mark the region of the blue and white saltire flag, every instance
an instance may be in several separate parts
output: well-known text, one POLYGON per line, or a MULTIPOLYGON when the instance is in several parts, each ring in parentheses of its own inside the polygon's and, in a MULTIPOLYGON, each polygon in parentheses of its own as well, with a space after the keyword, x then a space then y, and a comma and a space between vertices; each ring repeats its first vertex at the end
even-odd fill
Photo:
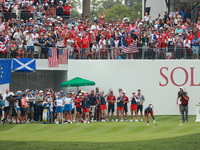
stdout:
POLYGON ((12 64, 12 72, 35 72, 36 70, 36 59, 22 58, 18 58, 20 59, 13 59, 12 64))

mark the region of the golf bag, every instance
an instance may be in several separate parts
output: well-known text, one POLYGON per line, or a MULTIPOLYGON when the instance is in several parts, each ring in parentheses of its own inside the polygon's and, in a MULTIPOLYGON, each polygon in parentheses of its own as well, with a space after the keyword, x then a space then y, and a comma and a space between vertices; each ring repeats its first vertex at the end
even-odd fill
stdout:
POLYGON ((49 108, 49 104, 48 104, 44 102, 42 105, 44 107, 43 112, 43 122, 44 124, 48 124, 50 120, 50 115, 49 108))

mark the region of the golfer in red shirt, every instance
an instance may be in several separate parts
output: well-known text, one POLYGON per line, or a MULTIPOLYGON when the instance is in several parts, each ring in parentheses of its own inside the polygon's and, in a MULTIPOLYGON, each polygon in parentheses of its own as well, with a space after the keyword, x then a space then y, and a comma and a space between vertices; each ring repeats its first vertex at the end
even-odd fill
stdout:
POLYGON ((114 106, 116 101, 116 97, 113 95, 113 91, 111 90, 109 95, 107 96, 108 108, 107 117, 107 121, 109 121, 109 116, 111 110, 111 121, 114 122, 113 117, 114 110, 114 106))

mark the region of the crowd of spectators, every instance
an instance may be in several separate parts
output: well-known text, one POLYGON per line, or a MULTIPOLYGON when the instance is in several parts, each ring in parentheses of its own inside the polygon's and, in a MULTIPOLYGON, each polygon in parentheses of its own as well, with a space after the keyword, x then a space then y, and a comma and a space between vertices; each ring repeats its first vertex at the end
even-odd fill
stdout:
POLYGON ((25 58, 30 57, 29 54, 31 51, 31 57, 34 58, 34 54, 37 53, 41 54, 41 58, 47 58, 49 47, 64 48, 68 48, 69 58, 72 59, 124 59, 128 58, 141 59, 154 59, 158 58, 163 59, 169 58, 174 59, 181 59, 185 58, 190 59, 194 58, 198 60, 199 52, 200 22, 200 7, 198 7, 198 13, 195 20, 190 8, 189 6, 186 11, 182 7, 180 11, 175 8, 171 14, 166 13, 162 18, 159 14, 157 19, 152 20, 151 17, 147 12, 143 18, 139 18, 135 21, 128 19, 130 18, 118 19, 115 22, 111 17, 109 20, 105 20, 105 15, 103 12, 99 17, 95 17, 93 21, 88 18, 83 19, 80 15, 74 18, 70 18, 71 7, 67 1, 50 0, 44 1, 12 1, 8 0, 1 5, 0 12, 0 41, 5 43, 7 47, 7 52, 3 54, 0 52, 0 57, 4 58, 9 57, 25 58), (122 47, 130 44, 136 40, 139 53, 127 54, 122 52, 122 47))

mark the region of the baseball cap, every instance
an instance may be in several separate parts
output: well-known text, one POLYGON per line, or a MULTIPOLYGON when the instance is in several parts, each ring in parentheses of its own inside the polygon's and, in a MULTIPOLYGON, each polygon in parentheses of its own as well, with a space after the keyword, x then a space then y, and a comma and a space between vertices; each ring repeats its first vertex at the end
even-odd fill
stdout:
POLYGON ((83 95, 81 94, 83 93, 79 93, 79 96, 83 95))
POLYGON ((40 90, 39 93, 42 93, 44 91, 40 90))
POLYGON ((87 96, 87 94, 84 94, 84 96, 87 96))
POLYGON ((82 91, 81 89, 81 93, 84 93, 83 89, 82 91))
POLYGON ((9 89, 6 89, 6 92, 9 92, 9 89))
POLYGON ((32 95, 35 95, 36 94, 33 90, 32 93, 32 95))
POLYGON ((25 94, 22 95, 23 97, 27 95, 25 94))
POLYGON ((126 94, 126 92, 125 91, 121 92, 126 94))
POLYGON ((58 94, 58 96, 61 96, 61 94, 58 94))
POLYGON ((183 87, 180 87, 180 89, 183 89, 183 87))
POLYGON ((23 93, 19 92, 18 91, 17 95, 21 95, 23 93))
POLYGON ((131 93, 134 94, 135 94, 135 92, 131 93))
POLYGON ((51 92, 47 92, 47 95, 51 95, 51 92))
POLYGON ((68 95, 71 93, 69 92, 65 93, 68 95))

